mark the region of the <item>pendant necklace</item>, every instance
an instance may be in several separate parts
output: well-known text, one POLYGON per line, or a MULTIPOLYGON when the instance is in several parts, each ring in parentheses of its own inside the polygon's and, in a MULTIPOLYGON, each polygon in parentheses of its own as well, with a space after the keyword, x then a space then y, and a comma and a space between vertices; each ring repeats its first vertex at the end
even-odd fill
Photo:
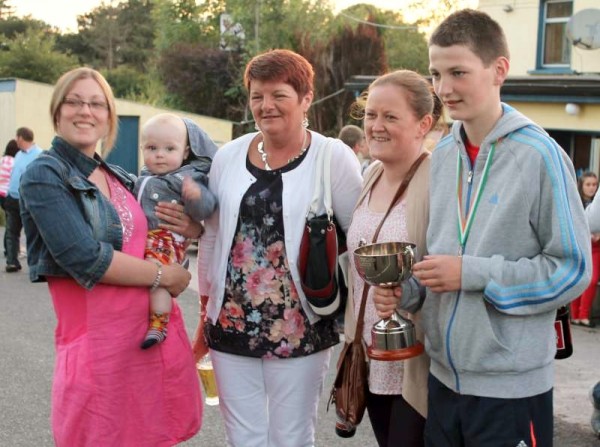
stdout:
MULTIPOLYGON (((264 144, 261 140, 257 145, 257 150, 261 157, 261 159, 264 164, 264 170, 271 171, 272 169, 268 163, 267 159, 268 155, 264 150, 264 144)), ((300 157, 306 152, 307 148, 306 144, 307 136, 306 131, 304 131, 304 138, 301 146, 300 151, 297 155, 289 159, 286 164, 288 164, 296 160, 300 157)))

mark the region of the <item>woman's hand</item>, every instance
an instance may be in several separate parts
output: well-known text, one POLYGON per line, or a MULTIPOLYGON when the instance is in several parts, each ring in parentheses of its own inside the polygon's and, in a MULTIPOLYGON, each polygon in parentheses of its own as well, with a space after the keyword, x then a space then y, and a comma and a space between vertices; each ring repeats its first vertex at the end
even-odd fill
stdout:
POLYGON ((374 292, 373 295, 373 300, 378 316, 382 319, 391 317, 400 301, 402 291, 401 287, 373 287, 374 292))
POLYGON ((184 206, 178 203, 159 202, 155 208, 155 215, 161 220, 160 227, 164 229, 169 230, 175 233, 183 235, 184 237, 194 239, 199 238, 203 231, 203 227, 201 223, 193 221, 188 215, 184 213, 184 206))
POLYGON ((162 265, 162 274, 159 286, 166 289, 173 297, 179 296, 187 287, 191 279, 191 274, 179 264, 162 265))

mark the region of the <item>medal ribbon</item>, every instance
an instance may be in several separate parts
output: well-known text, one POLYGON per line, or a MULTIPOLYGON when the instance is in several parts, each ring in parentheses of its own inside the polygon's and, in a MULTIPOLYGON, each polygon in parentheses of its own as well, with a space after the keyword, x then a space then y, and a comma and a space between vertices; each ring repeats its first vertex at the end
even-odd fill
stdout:
POLYGON ((475 215, 484 189, 487 182, 488 173, 491 166, 493 157, 495 150, 496 143, 492 143, 483 171, 481 180, 476 191, 475 197, 470 208, 465 213, 464 217, 462 213, 463 206, 462 201, 462 167, 460 151, 458 152, 457 159, 457 213, 458 217, 457 221, 458 225, 458 236, 460 244, 460 255, 463 252, 471 227, 475 215))

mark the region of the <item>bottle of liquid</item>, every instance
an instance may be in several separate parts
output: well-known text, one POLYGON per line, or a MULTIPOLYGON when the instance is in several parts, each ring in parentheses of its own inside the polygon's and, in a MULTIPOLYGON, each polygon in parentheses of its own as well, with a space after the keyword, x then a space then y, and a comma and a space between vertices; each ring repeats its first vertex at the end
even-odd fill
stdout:
POLYGON ((207 354, 199 360, 197 364, 197 369, 201 380, 205 395, 205 404, 211 406, 219 404, 217 385, 214 371, 209 353, 207 354))
POLYGON ((568 305, 558 308, 555 321, 556 343, 557 350, 555 355, 555 359, 564 359, 570 357, 573 352, 573 347, 570 328, 570 322, 569 320, 570 314, 568 305))

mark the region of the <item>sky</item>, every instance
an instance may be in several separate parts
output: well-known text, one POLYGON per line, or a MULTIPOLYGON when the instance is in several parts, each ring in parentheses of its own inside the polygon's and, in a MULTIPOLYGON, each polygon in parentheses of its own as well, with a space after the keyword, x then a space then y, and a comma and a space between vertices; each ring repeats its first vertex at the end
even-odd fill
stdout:
MULTIPOLYGON (((102 0, 9 0, 10 4, 15 7, 15 12, 17 16, 31 15, 33 18, 41 20, 59 28, 64 32, 76 32, 77 23, 76 20, 77 15, 81 15, 90 11, 101 4, 102 0)), ((357 3, 370 3, 382 9, 394 9, 411 2, 408 0, 331 0, 335 6, 336 12, 357 3)), ((104 3, 110 4, 109 0, 104 3)), ((118 5, 118 0, 114 1, 118 5)), ((408 16, 405 17, 410 20, 408 16)))

